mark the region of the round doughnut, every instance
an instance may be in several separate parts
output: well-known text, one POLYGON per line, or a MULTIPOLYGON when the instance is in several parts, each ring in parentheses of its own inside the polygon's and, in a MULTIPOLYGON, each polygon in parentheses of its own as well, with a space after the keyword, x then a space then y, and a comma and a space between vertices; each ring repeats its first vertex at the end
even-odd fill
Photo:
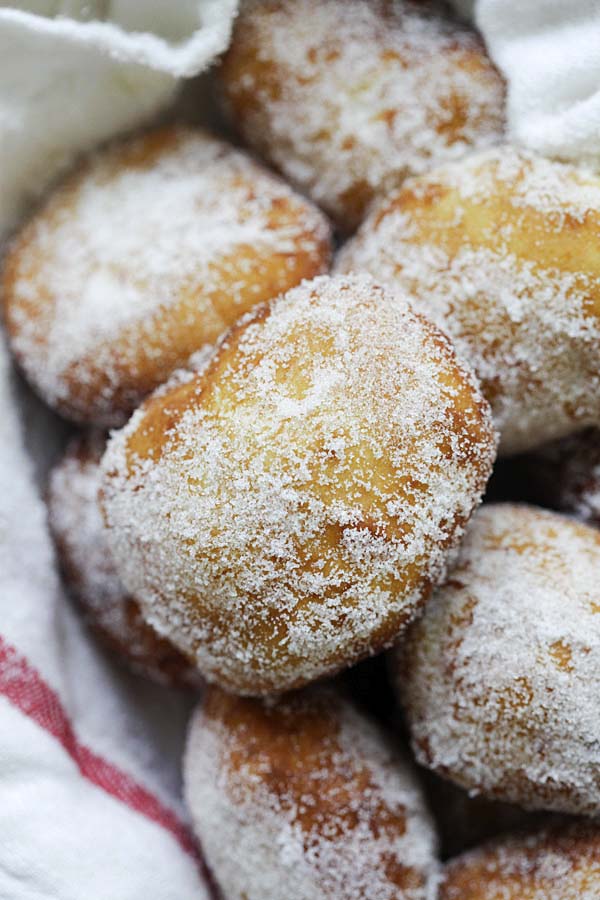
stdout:
POLYGON ((405 644, 394 652, 392 665, 397 686, 408 720, 418 761, 473 792, 517 804, 525 808, 594 815, 600 814, 598 682, 600 670, 600 532, 560 515, 529 507, 507 504, 488 504, 475 515, 451 577, 430 601, 421 620, 411 629, 405 644))
POLYGON ((577 823, 567 828, 545 830, 496 842, 451 861, 446 867, 440 891, 440 900, 596 900, 600 895, 600 827, 577 823))
POLYGON ((345 246, 336 265, 339 272, 366 271, 382 282, 397 286, 411 294, 415 308, 432 318, 454 341, 458 352, 471 363, 479 377, 501 435, 500 452, 512 455, 600 421, 600 255, 595 249, 600 238, 600 176, 503 146, 408 182, 376 207, 356 237, 345 246))
POLYGON ((321 213, 245 155, 205 132, 169 127, 111 146, 92 157, 55 190, 9 247, 4 266, 2 294, 6 323, 12 348, 32 385, 51 406, 70 419, 105 426, 122 424, 140 401, 205 344, 210 344, 244 312, 301 281, 327 269, 330 255, 329 229, 321 213))
POLYGON ((184 763, 185 795, 195 828, 211 868, 226 898, 252 900, 394 900, 430 900, 437 880, 436 840, 413 770, 374 725, 334 688, 311 689, 274 701, 238 698, 211 687, 192 721, 184 763))
POLYGON ((373 196, 382 195, 409 175, 424 173, 437 163, 461 158, 468 150, 486 148, 502 140, 504 125, 504 84, 474 32, 420 5, 376 0, 252 0, 243 5, 220 74, 226 109, 243 138, 333 216, 341 230, 348 231, 358 226, 373 196))
POLYGON ((414 617, 445 569, 446 561, 486 483, 496 451, 488 408, 469 369, 457 360, 449 340, 429 322, 413 313, 407 301, 376 286, 369 277, 337 278, 321 277, 304 283, 243 319, 226 335, 205 369, 187 384, 149 400, 111 440, 105 458, 104 506, 112 549, 126 586, 142 602, 147 619, 194 660, 207 679, 237 693, 262 694, 295 688, 347 666, 391 644, 414 617))
POLYGON ((110 649, 128 663, 133 670, 163 684, 182 686, 198 686, 202 679, 186 658, 167 640, 158 636, 154 629, 145 622, 138 603, 126 592, 115 570, 101 513, 98 494, 101 483, 100 463, 106 444, 106 437, 101 431, 91 431, 72 440, 61 459, 50 473, 47 494, 48 519, 65 583, 83 611, 87 622, 110 649))

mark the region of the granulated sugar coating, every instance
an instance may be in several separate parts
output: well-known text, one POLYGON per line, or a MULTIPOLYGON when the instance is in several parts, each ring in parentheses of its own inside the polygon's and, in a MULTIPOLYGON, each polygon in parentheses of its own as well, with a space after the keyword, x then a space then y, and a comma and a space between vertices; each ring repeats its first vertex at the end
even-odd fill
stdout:
POLYGON ((198 684, 201 679, 187 660, 166 640, 162 638, 144 621, 137 603, 125 590, 116 572, 106 537, 98 496, 101 483, 100 462, 106 443, 104 433, 93 431, 72 441, 61 459, 50 474, 47 496, 49 523, 65 582, 83 610, 87 621, 109 647, 139 673, 165 684, 198 684))
POLYGON ((525 836, 516 837, 493 844, 458 858, 447 866, 439 900, 597 900, 600 895, 600 827, 580 824, 566 828, 549 830, 525 836))
POLYGON ((124 584, 142 602, 148 621, 190 655, 207 678, 239 693, 259 694, 290 689, 348 665, 391 644, 415 616, 433 586, 443 578, 448 558, 485 486, 496 451, 489 410, 469 369, 457 361, 450 342, 428 321, 413 313, 406 299, 377 287, 368 277, 310 280, 244 318, 226 335, 205 370, 186 383, 149 400, 111 440, 105 458, 104 504, 111 544, 124 584))
POLYGON ((210 865, 226 897, 254 900, 432 900, 438 879, 434 833, 413 771, 380 732, 334 689, 311 690, 273 702, 237 698, 212 688, 192 722, 184 765, 185 792, 192 819, 210 865))
POLYGON ((12 244, 5 264, 3 301, 12 348, 31 382, 48 403, 72 419, 103 425, 121 424, 142 399, 203 345, 212 342, 244 312, 306 278, 327 270, 330 252, 328 226, 322 214, 246 156, 204 132, 170 128, 149 133, 98 153, 56 190, 12 244))
POLYGON ((600 222, 600 177, 581 170, 503 147, 446 167, 409 182, 375 208, 357 236, 344 247, 337 264, 338 272, 364 271, 411 294, 415 308, 431 318, 453 338, 458 352, 475 367, 501 435, 500 452, 515 454, 600 421, 600 222))
POLYGON ((449 581, 432 597, 423 617, 410 631, 406 643, 394 651, 396 682, 409 722, 417 760, 472 791, 530 808, 593 815, 600 815, 600 723, 597 688, 600 670, 600 532, 565 517, 530 507, 503 504, 484 506, 474 518, 449 581))
POLYGON ((504 85, 477 36, 466 28, 410 3, 367 0, 252 0, 243 4, 231 46, 221 67, 221 78, 231 119, 247 141, 330 213, 346 232, 359 224, 370 201, 410 175, 424 173, 437 164, 462 157, 471 149, 483 149, 501 141, 504 125, 504 85))

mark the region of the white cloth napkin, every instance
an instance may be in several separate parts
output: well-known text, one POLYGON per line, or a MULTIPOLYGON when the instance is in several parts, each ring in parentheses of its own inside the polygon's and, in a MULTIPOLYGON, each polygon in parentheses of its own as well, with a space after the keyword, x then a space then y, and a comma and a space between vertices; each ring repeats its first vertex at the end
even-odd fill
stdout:
POLYGON ((0 3, 0 239, 14 225, 28 203, 76 154, 123 130, 132 128, 155 113, 172 98, 180 78, 200 73, 227 46, 238 0, 39 0, 25 0, 9 6, 0 3))
POLYGON ((179 767, 189 701, 145 683, 115 668, 94 645, 61 593, 46 525, 44 506, 34 487, 31 467, 23 451, 18 416, 13 401, 6 348, 0 337, 0 900, 196 900, 207 900, 211 895, 197 860, 179 799, 179 767))
MULTIPOLYGON (((600 167, 600 0, 475 0, 475 20, 483 34, 491 56, 508 81, 508 111, 509 135, 514 142, 547 156, 600 167)), ((470 4, 468 0, 455 0, 456 7, 464 14, 470 4)))
MULTIPOLYGON (((189 700, 130 676, 99 652, 62 594, 45 520, 45 508, 34 487, 33 469, 22 446, 19 418, 35 419, 32 445, 46 454, 60 436, 57 422, 20 398, 17 410, 6 349, 0 333, 0 900, 206 900, 214 895, 189 832, 179 796, 180 764, 189 700)), ((30 0, 7 7, 0 3, 0 238, 6 235, 29 203, 74 155, 154 114, 171 99, 181 78, 202 71, 227 44, 238 0, 86 0, 30 0)))

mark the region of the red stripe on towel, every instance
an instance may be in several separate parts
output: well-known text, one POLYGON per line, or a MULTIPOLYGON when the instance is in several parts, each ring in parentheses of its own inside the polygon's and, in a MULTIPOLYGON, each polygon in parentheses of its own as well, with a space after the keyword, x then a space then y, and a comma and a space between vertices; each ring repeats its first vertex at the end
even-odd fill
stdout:
POLYGON ((58 694, 47 684, 39 673, 16 648, 6 643, 0 635, 0 691, 13 705, 56 739, 76 764, 82 776, 132 809, 169 831, 184 851, 198 861, 203 876, 215 899, 218 894, 205 862, 201 856, 197 844, 187 826, 154 795, 123 770, 111 763, 79 741, 58 694))

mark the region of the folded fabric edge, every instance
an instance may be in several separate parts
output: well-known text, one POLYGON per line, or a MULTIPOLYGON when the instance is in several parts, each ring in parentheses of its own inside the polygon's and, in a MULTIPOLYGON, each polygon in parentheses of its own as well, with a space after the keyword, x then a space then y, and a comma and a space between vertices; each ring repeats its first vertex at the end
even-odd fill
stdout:
POLYGON ((198 4, 197 28, 191 32, 188 38, 176 44, 171 43, 150 31, 126 31, 118 25, 109 21, 82 22, 64 17, 48 18, 26 11, 8 8, 0 9, 0 25, 17 27, 40 36, 63 40, 72 44, 92 46, 110 58, 121 63, 136 64, 180 78, 191 77, 201 72, 215 57, 227 48, 239 0, 222 0, 218 3, 198 4))

